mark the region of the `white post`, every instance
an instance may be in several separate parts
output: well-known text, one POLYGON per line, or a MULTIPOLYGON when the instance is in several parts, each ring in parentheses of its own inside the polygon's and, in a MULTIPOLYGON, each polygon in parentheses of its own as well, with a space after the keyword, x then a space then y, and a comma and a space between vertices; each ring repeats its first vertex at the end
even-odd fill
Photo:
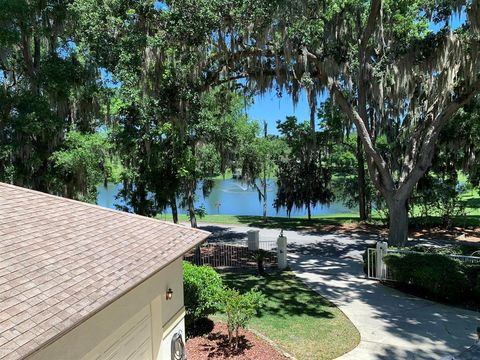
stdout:
POLYGON ((380 241, 376 243, 376 277, 382 280, 386 278, 386 266, 383 259, 386 254, 387 254, 388 248, 388 244, 389 243, 380 241))
POLYGON ((277 240, 277 253, 278 269, 283 270, 288 267, 287 266, 287 239, 283 234, 283 230, 277 240))
POLYGON ((248 250, 253 251, 257 251, 259 248, 259 230, 248 230, 247 233, 248 238, 248 242, 247 244, 248 246, 248 250))

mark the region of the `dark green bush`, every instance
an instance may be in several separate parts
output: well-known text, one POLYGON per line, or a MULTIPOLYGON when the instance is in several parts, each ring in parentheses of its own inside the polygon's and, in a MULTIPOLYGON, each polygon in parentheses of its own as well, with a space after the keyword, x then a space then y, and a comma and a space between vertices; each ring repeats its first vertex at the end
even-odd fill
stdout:
POLYGON ((406 284, 437 299, 455 302, 471 291, 471 285, 465 271, 465 266, 457 260, 442 255, 424 253, 426 254, 390 254, 385 257, 385 262, 397 280, 401 283, 406 284))
POLYGON ((464 265, 466 274, 469 281, 470 286, 470 290, 473 295, 474 298, 480 300, 480 264, 472 264, 468 265, 464 265))
MULTIPOLYGON (((428 254, 453 255, 463 255, 470 256, 475 252, 480 251, 480 246, 475 244, 462 244, 458 245, 452 245, 439 247, 427 246, 413 246, 405 248, 400 248, 390 247, 391 250, 406 250, 428 254)), ((374 244, 366 246, 367 248, 362 255, 363 259, 363 268, 366 275, 367 272, 367 258, 368 248, 374 248, 377 246, 374 244)), ((373 261, 372 265, 373 271, 375 267, 375 261, 373 261)))
POLYGON ((475 252, 480 250, 480 246, 476 245, 464 244, 458 244, 456 245, 452 245, 439 247, 425 246, 416 246, 410 247, 406 250, 411 250, 411 251, 428 253, 432 254, 453 255, 463 255, 470 256, 475 252))
POLYGON ((222 296, 223 288, 223 283, 221 277, 212 267, 206 266, 196 266, 188 262, 183 262, 184 293, 184 298, 186 313, 185 319, 187 327, 195 327, 195 322, 200 319, 204 318, 218 310, 222 296))

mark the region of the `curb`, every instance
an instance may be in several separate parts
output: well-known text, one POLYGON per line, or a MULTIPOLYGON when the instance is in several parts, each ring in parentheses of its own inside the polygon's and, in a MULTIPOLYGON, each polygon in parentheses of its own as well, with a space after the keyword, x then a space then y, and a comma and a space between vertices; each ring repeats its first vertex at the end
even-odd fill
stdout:
POLYGON ((265 341, 281 354, 287 358, 291 360, 297 360, 297 358, 296 358, 284 350, 272 340, 266 336, 259 332, 253 329, 249 328, 248 329, 248 330, 265 341))

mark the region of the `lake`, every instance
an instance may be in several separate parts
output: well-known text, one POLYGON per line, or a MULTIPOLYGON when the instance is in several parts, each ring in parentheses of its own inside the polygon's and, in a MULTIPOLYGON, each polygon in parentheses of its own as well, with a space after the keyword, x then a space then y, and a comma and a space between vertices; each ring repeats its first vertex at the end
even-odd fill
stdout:
MULTIPOLYGON (((219 180, 215 180, 215 184, 209 197, 205 199, 202 194, 201 188, 197 189, 197 196, 196 207, 204 206, 208 215, 220 214, 231 215, 262 215, 263 204, 259 200, 257 190, 248 187, 240 181, 232 179, 219 180)), ((116 199, 117 195, 122 188, 122 184, 117 184, 109 183, 107 187, 101 185, 97 186, 98 192, 97 204, 104 207, 116 209, 115 204, 124 205, 124 202, 120 199, 116 199)), ((319 215, 341 213, 355 213, 357 209, 350 209, 338 202, 334 202, 328 206, 323 204, 312 209, 312 215, 319 215)), ((273 205, 273 203, 277 189, 276 183, 272 180, 268 185, 267 195, 268 203, 267 216, 287 216, 286 209, 281 209, 277 212, 273 205)), ((307 212, 305 208, 292 210, 291 216, 306 216, 307 212)), ((184 210, 179 208, 179 214, 186 214, 184 210)), ((170 209, 167 209, 166 214, 172 213, 170 209)))

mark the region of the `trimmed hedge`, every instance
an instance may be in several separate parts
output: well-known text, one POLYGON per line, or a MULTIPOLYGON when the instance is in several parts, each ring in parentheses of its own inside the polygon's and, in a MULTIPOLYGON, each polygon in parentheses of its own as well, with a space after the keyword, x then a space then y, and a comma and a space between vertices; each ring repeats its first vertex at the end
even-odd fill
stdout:
POLYGON ((480 299, 480 265, 465 264, 457 260, 444 255, 428 253, 422 254, 390 254, 385 257, 385 261, 394 276, 398 281, 432 297, 450 302, 456 302, 467 297, 472 299, 476 298, 480 299))
MULTIPOLYGON (((407 250, 427 254, 450 255, 464 255, 468 256, 472 255, 475 251, 480 251, 480 246, 475 244, 462 244, 460 245, 453 245, 440 247, 424 246, 414 246, 406 248, 400 248, 390 247, 389 249, 407 250)), ((371 248, 376 249, 376 244, 372 244, 367 246, 367 248, 362 255, 363 259, 363 269, 365 274, 367 274, 367 259, 368 249, 371 248)), ((374 260, 371 265, 372 270, 375 271, 376 264, 374 260)))
POLYGON ((186 313, 186 319, 187 327, 191 326, 195 327, 195 322, 210 315, 215 313, 219 308, 223 292, 223 282, 221 277, 212 267, 206 266, 197 266, 185 261, 184 260, 183 265, 184 298, 186 313))

